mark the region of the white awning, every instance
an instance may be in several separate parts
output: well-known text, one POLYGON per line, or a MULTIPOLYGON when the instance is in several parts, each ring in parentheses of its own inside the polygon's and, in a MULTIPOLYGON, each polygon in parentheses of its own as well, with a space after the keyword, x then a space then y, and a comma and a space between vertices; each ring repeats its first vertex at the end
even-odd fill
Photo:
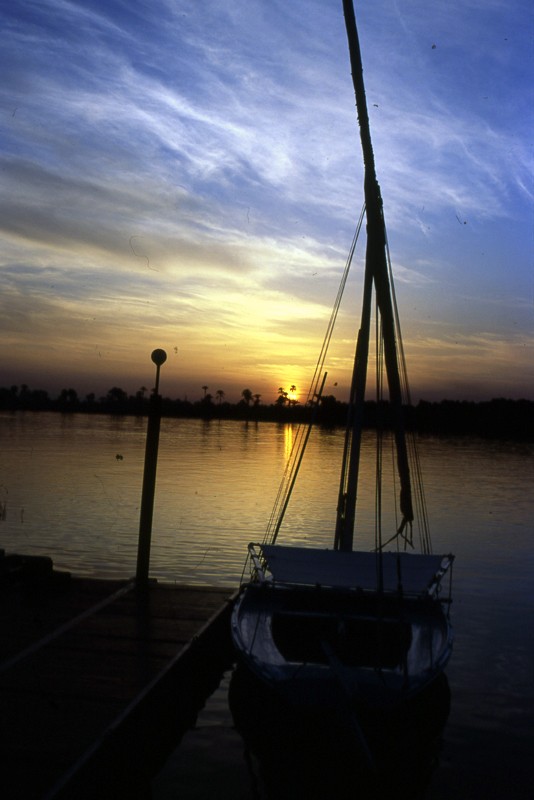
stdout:
MULTIPOLYGON (((298 585, 319 586, 376 591, 378 580, 379 558, 376 553, 360 551, 343 552, 339 551, 275 545, 256 545, 261 551, 266 561, 267 567, 276 582, 298 585)), ((388 552, 383 552, 382 556, 383 586, 385 592, 397 592, 400 580, 404 593, 418 595, 426 593, 438 582, 451 564, 453 557, 449 556, 388 552)))

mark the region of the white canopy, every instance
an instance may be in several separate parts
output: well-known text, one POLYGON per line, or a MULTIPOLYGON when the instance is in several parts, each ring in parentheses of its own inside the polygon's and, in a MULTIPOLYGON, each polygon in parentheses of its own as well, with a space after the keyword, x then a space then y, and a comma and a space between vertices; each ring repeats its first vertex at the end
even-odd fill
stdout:
MULTIPOLYGON (((378 554, 372 552, 356 551, 346 552, 298 547, 271 545, 257 545, 266 560, 267 567, 275 581, 290 584, 366 590, 373 591, 377 590, 378 554)), ((385 592, 397 592, 400 580, 404 593, 418 595, 431 591, 451 564, 453 557, 447 556, 389 552, 382 553, 383 587, 385 592)))

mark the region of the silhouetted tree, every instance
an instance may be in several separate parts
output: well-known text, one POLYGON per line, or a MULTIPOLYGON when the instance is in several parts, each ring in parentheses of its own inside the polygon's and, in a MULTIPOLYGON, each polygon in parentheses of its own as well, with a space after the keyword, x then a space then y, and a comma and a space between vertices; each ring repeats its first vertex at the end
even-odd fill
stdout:
MULTIPOLYGON (((439 402, 420 401, 418 405, 404 407, 406 427, 420 432, 441 435, 472 435, 529 442, 534 441, 534 402, 530 400, 508 400, 504 398, 495 398, 490 401, 480 402, 443 400, 439 402)), ((114 414, 140 414, 146 406, 146 397, 141 407, 139 398, 143 397, 146 387, 142 387, 130 398, 122 388, 114 387, 97 401, 94 393, 87 394, 82 404, 73 388, 63 389, 57 399, 51 400, 45 390, 30 390, 27 384, 0 387, 0 409, 11 411, 39 411, 43 410, 100 412, 114 414)), ((238 404, 222 404, 224 390, 217 390, 218 414, 230 418, 249 418, 251 401, 255 406, 254 417, 259 420, 309 419, 312 402, 303 406, 288 397, 289 393, 280 386, 277 401, 258 410, 261 394, 253 394, 249 389, 243 390, 238 404)), ((195 404, 185 400, 172 400, 164 397, 163 414, 169 416, 211 418, 216 412, 212 396, 205 385, 203 398, 195 404)), ((347 403, 339 401, 332 395, 324 395, 320 400, 318 422, 323 425, 345 425, 347 416, 347 403)), ((391 426, 392 421, 389 403, 368 401, 365 404, 364 423, 366 427, 391 426)), ((296 387, 292 384, 290 392, 296 392, 296 387)))
POLYGON ((76 389, 62 389, 59 394, 58 401, 59 408, 63 411, 74 411, 78 406, 78 394, 76 389))
POLYGON ((32 390, 30 394, 30 405, 32 409, 39 410, 45 410, 51 407, 51 402, 47 390, 32 390))
MULTIPOLYGON (((288 404, 293 406, 297 405, 299 401, 295 398, 291 398, 287 397, 287 400, 288 404)), ((296 393, 296 391, 297 387, 295 385, 291 385, 290 388, 289 393, 294 394, 292 393, 296 393)))
POLYGON ((112 387, 108 392, 104 401, 111 409, 112 413, 114 411, 122 410, 126 405, 128 397, 127 393, 119 387, 112 387))
POLYGON ((279 387, 278 392, 279 395, 276 402, 278 405, 283 406, 287 402, 288 394, 286 390, 282 387, 279 387))

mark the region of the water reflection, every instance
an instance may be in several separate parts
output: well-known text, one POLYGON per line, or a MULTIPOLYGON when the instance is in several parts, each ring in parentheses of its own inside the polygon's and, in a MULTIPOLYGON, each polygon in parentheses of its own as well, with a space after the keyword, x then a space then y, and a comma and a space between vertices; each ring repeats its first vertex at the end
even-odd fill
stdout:
POLYGON ((292 454, 293 450, 294 442, 293 427, 290 423, 284 426, 284 456, 285 462, 288 462, 292 454))
MULTIPOLYGON (((447 671, 455 699, 445 734, 443 765, 427 794, 434 798, 510 797, 509 776, 513 776, 515 798, 531 798, 534 718, 534 653, 532 644, 534 549, 532 545, 532 487, 534 483, 534 445, 476 440, 424 438, 419 443, 435 552, 455 552, 455 650, 447 671)), ((134 574, 145 441, 146 420, 81 414, 70 415, 29 413, 0 414, 1 457, 0 462, 0 544, 6 551, 52 556, 56 568, 99 577, 127 578, 134 574)), ((262 539, 285 467, 286 426, 275 423, 247 424, 229 421, 206 424, 199 420, 163 419, 161 432, 151 561, 152 575, 160 580, 238 587, 248 542, 262 539)), ((320 429, 313 432, 281 535, 281 543, 323 547, 331 544, 343 443, 343 431, 320 429)), ((358 516, 364 527, 374 516, 373 471, 361 479, 363 503, 358 516)), ((307 780, 306 749, 294 777, 307 780)), ((374 452, 374 433, 365 431, 363 447, 374 452)), ((287 742, 275 725, 276 741, 287 742)), ((298 788, 293 797, 307 798, 298 788)), ((369 522, 372 544, 375 526, 369 522)), ((398 786, 389 796, 398 797, 398 786)), ((324 798, 337 796, 329 790, 324 798)))
POLYGON ((247 760, 255 790, 255 797, 276 800, 293 800, 298 797, 314 800, 334 797, 338 800, 421 800, 432 775, 437 767, 441 736, 450 711, 450 693, 447 678, 443 675, 422 695, 397 711, 385 713, 380 717, 374 712, 372 716, 362 708, 355 709, 355 715, 348 707, 328 714, 297 711, 239 666, 232 676, 229 693, 229 702, 234 722, 245 743, 247 760))

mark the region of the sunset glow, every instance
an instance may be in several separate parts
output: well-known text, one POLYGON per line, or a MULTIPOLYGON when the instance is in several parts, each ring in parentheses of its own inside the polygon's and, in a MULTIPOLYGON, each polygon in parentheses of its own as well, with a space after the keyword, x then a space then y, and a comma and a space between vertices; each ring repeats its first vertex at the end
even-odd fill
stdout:
POLYGON ((295 391, 288 391, 288 399, 291 403, 295 403, 299 400, 299 396, 297 392, 295 391))
MULTIPOLYGON (((276 402, 278 386, 297 385, 299 403, 307 394, 363 200, 363 169, 341 0, 265 0, 116 2, 42 0, 38 3, 3 3, 2 152, 0 290, 0 386, 25 384, 57 393, 66 386, 99 395, 116 385, 131 393, 154 380, 150 352, 160 346, 169 354, 160 379, 163 394, 198 400, 206 383, 235 403, 246 386, 266 403, 276 402)), ((534 397, 531 139, 534 102, 529 27, 534 12, 526 0, 473 4, 458 0, 437 3, 356 2, 375 155, 383 197, 413 399, 534 397)), ((329 356, 326 392, 346 400, 357 332, 365 245, 361 239, 329 356)))

